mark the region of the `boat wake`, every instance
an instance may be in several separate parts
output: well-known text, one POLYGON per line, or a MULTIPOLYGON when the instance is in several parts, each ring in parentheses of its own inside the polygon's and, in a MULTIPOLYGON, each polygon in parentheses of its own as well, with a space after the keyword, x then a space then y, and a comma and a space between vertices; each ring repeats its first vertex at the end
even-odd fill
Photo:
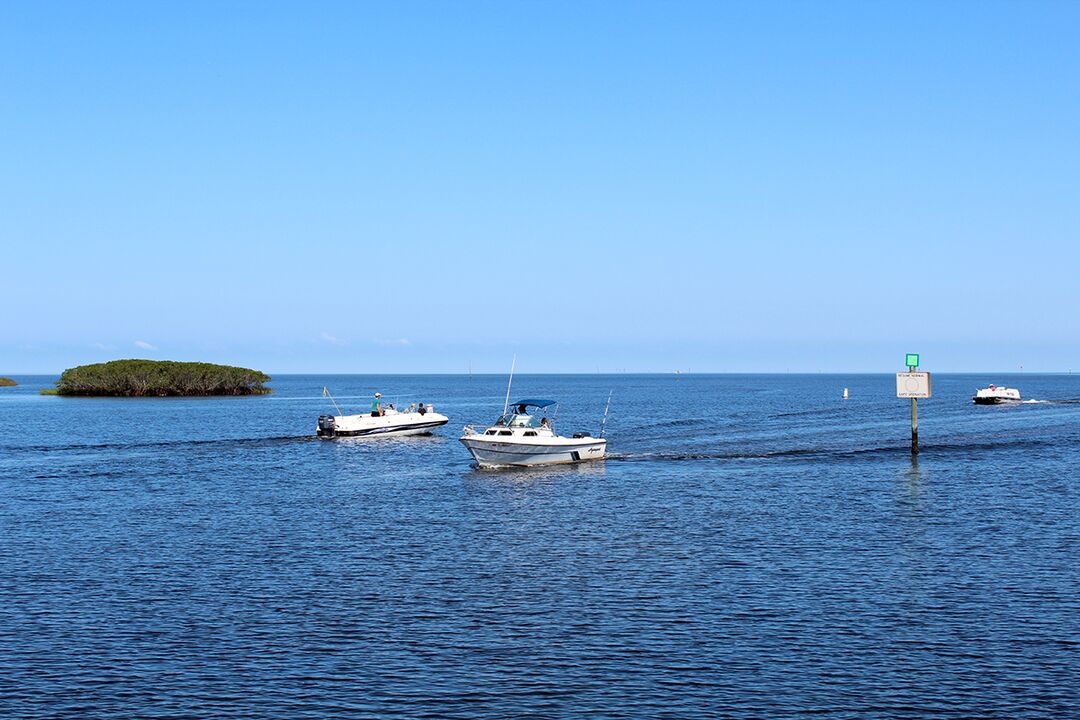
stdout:
MULTIPOLYGON (((900 445, 849 449, 827 448, 799 448, 754 452, 621 453, 609 453, 606 460, 618 462, 676 462, 801 459, 812 460, 848 460, 862 458, 889 457, 910 457, 910 445, 900 445)), ((946 443, 934 444, 922 443, 920 456, 932 456, 936 454, 985 451, 1015 448, 1049 447, 1056 444, 1048 441, 1025 439, 1012 440, 946 443)))
POLYGON ((665 421, 661 421, 654 423, 654 427, 682 427, 700 425, 704 425, 707 421, 702 418, 684 418, 682 419, 674 419, 665 421))
POLYGON ((733 452, 729 453, 717 452, 696 452, 676 453, 654 452, 630 453, 609 453, 606 459, 610 461, 629 462, 671 462, 721 460, 764 459, 791 457, 804 457, 825 454, 826 450, 810 449, 790 449, 784 450, 761 452, 733 452))
POLYGON ((281 436, 258 438, 236 438, 189 440, 167 440, 147 442, 83 444, 23 446, 0 446, 0 450, 29 451, 41 453, 90 451, 97 450, 117 450, 126 449, 212 446, 233 447, 253 447, 286 443, 315 441, 319 439, 311 434, 301 436, 281 436))
POLYGON ((1023 400, 1018 404, 1037 404, 1060 405, 1080 404, 1080 398, 1066 398, 1062 399, 1031 399, 1023 400))

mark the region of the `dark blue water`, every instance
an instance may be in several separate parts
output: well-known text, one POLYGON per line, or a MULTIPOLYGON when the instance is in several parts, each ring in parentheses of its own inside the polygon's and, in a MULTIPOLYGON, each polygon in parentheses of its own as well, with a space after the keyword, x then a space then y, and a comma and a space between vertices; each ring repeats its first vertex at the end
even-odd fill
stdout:
POLYGON ((892 376, 519 376, 514 394, 560 397, 559 431, 596 430, 611 388, 610 460, 586 466, 499 472, 475 470, 456 438, 464 422, 492 420, 503 407, 503 377, 277 377, 269 397, 194 399, 65 399, 35 394, 53 378, 21 378, 21 387, 0 389, 0 717, 440 718, 975 717, 1076 717, 1080 708, 1080 402, 1080 376, 937 376, 934 398, 920 403, 922 452, 916 465, 908 452, 908 404, 895 398, 892 376), (452 422, 431 438, 320 441, 311 438, 327 384, 347 410, 362 411, 376 388, 392 400, 433 402, 452 422), (1051 401, 1008 407, 975 407, 969 400, 977 386, 995 381, 1018 386, 1027 398, 1051 401))

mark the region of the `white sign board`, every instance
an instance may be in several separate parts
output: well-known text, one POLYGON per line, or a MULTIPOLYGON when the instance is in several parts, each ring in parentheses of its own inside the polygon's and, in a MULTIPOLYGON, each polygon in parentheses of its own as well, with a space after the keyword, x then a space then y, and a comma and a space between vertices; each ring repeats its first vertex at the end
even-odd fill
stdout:
POLYGON ((896 374, 896 386, 898 398, 927 398, 931 397, 931 385, 929 372, 900 372, 896 374))

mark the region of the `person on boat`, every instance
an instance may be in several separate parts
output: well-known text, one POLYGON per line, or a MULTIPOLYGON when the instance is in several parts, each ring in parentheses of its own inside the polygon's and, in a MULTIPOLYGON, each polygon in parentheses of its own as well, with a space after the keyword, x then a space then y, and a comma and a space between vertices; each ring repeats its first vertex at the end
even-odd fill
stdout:
POLYGON ((373 399, 371 409, 372 410, 371 415, 373 417, 378 417, 383 415, 383 411, 381 401, 381 393, 376 392, 373 399))
POLYGON ((426 409, 426 405, 421 402, 417 404, 417 412, 422 415, 425 415, 427 411, 426 409))
POLYGON ((548 419, 545 417, 543 417, 540 424, 541 429, 543 429, 550 430, 551 428, 548 419))

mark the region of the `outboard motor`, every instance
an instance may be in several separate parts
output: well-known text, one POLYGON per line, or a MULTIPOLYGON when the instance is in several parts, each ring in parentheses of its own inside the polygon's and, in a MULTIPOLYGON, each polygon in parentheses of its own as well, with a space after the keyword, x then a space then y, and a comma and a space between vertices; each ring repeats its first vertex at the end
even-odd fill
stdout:
POLYGON ((323 415, 319 417, 318 422, 317 435, 321 437, 334 437, 336 430, 336 426, 335 417, 331 415, 323 415))

